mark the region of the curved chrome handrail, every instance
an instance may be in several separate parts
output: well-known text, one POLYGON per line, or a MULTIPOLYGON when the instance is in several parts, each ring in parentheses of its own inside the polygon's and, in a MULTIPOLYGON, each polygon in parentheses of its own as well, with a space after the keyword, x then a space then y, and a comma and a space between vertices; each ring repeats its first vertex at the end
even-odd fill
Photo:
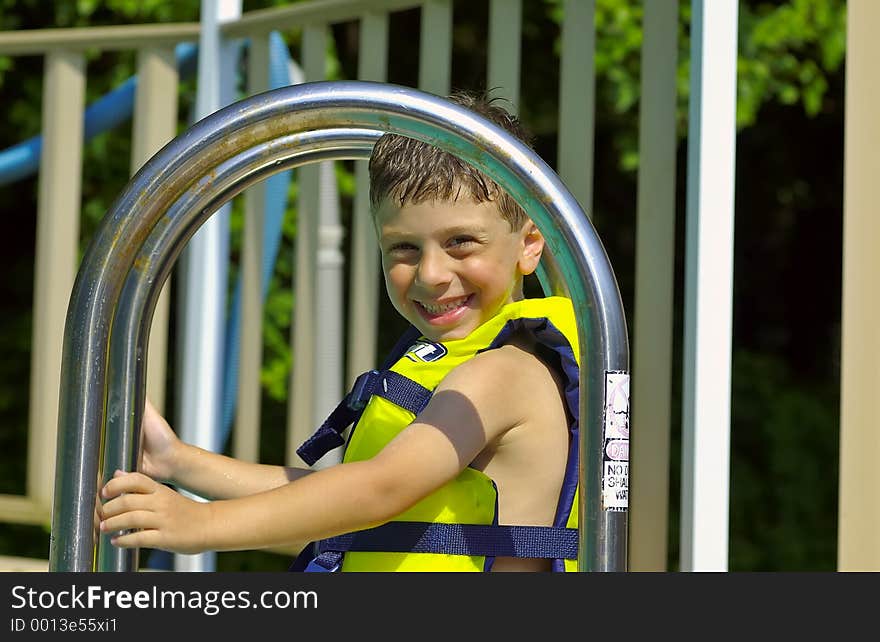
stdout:
MULTIPOLYGON (((55 498, 50 549, 50 571, 94 571, 95 547, 93 516, 102 433, 107 432, 106 465, 120 462, 130 469, 137 458, 135 432, 143 402, 143 365, 148 329, 159 290, 181 248, 197 229, 221 204, 246 187, 292 165, 332 158, 363 157, 371 136, 363 131, 394 132, 431 143, 462 158, 490 176, 527 211, 545 236, 551 260, 545 268, 551 288, 572 298, 579 329, 581 370, 580 425, 581 484, 579 570, 626 570, 627 505, 606 506, 602 491, 606 429, 605 389, 608 373, 628 372, 628 344, 622 303, 609 260, 591 222, 552 169, 529 148, 489 121, 443 98, 408 88, 362 81, 331 81, 302 84, 262 93, 229 106, 199 121, 153 156, 131 180, 109 210, 86 252, 74 285, 65 330, 61 384, 55 498)), ((104 558, 108 566, 131 571, 131 557, 104 558)))

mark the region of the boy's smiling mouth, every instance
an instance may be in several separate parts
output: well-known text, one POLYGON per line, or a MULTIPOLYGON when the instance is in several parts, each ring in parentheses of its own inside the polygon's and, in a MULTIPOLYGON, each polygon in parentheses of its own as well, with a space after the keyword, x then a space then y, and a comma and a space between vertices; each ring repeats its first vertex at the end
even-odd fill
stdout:
POLYGON ((439 324, 446 323, 453 321, 466 309, 472 295, 465 295, 465 296, 434 302, 414 300, 416 307, 423 317, 431 323, 439 324))

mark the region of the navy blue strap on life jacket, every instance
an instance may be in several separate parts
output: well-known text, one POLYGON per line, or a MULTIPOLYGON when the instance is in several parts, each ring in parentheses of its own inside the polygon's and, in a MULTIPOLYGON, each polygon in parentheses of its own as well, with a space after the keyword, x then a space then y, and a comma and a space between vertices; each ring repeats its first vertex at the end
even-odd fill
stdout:
POLYGON ((409 522, 395 521, 374 528, 353 532, 315 542, 317 557, 311 562, 327 570, 330 565, 338 568, 342 553, 347 551, 380 552, 442 553, 471 556, 533 558, 556 559, 576 559, 578 552, 578 529, 546 526, 511 526, 409 522))
POLYGON ((389 370, 373 370, 359 375, 352 389, 313 435, 297 449, 297 454, 310 466, 329 451, 346 443, 341 433, 359 417, 371 396, 380 396, 417 416, 424 408, 432 396, 431 391, 418 383, 396 372, 389 370))
MULTIPOLYGON (((391 367, 409 348, 421 334, 414 326, 410 325, 397 341, 383 363, 381 371, 372 370, 359 376, 351 390, 310 438, 297 449, 297 453, 308 465, 312 465, 325 454, 345 443, 342 433, 347 427, 358 420, 369 398, 369 391, 372 395, 376 382, 376 376, 391 367)), ((399 390, 398 385, 392 385, 390 395, 399 397, 405 403, 411 403, 417 410, 412 411, 417 415, 424 407, 416 404, 425 394, 417 390, 407 392, 399 390)), ((394 403, 399 403, 393 398, 388 399, 394 403)), ((387 384, 382 387, 384 393, 387 388, 387 384)))

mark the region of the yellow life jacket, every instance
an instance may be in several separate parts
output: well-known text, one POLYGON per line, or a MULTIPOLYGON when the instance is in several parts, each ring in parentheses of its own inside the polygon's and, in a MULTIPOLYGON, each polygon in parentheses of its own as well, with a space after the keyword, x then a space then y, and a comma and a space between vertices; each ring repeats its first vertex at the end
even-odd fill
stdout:
POLYGON ((363 412, 350 435, 343 462, 361 461, 373 457, 415 418, 441 380, 454 368, 479 353, 505 344, 515 332, 528 331, 542 347, 542 352, 563 376, 566 407, 570 423, 570 448, 553 527, 498 525, 498 500, 495 482, 482 472, 468 466, 458 476, 382 526, 315 542, 316 556, 305 570, 382 571, 489 571, 496 556, 549 557, 554 571, 573 571, 577 569, 578 396, 578 335, 571 301, 562 297, 549 297, 508 303, 493 317, 463 339, 436 343, 419 336, 388 370, 365 372, 337 412, 341 412, 332 431, 325 425, 297 452, 311 463, 342 440, 338 436, 353 412, 363 412), (322 448, 306 456, 309 443, 322 442, 322 448))

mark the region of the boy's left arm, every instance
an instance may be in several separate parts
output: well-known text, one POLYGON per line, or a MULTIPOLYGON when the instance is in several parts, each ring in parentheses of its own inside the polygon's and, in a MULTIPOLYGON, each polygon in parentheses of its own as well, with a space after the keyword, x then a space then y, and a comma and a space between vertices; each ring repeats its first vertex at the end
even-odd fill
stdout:
POLYGON ((113 542, 120 547, 148 547, 188 553, 210 550, 240 550, 295 545, 383 524, 458 475, 487 445, 523 422, 533 409, 538 362, 531 354, 510 345, 481 354, 450 372, 437 388, 429 404, 418 417, 371 460, 340 464, 314 472, 283 486, 247 497, 205 503, 193 501, 139 473, 118 474, 102 488, 103 504, 101 530, 106 533, 140 529, 114 537, 113 542))

